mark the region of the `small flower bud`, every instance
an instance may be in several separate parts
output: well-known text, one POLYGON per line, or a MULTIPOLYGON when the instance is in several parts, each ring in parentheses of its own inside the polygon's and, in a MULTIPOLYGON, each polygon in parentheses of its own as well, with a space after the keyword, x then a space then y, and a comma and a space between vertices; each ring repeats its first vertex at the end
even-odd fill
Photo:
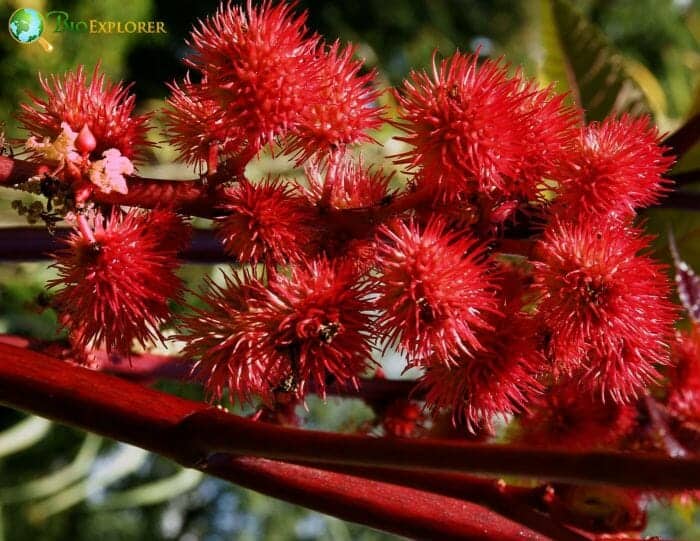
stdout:
POLYGON ((96 148, 97 144, 96 140, 93 134, 87 124, 84 124, 80 131, 78 136, 75 141, 75 147, 81 154, 86 155, 93 151, 96 148))

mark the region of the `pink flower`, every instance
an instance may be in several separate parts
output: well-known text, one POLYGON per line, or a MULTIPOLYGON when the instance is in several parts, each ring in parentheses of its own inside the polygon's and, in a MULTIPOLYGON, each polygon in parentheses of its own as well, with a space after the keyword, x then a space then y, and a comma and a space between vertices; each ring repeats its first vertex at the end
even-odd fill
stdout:
POLYGON ((377 322, 378 331, 387 337, 390 345, 397 345, 407 353, 411 362, 422 363, 425 358, 436 356, 444 363, 449 365, 458 357, 472 354, 482 348, 476 334, 478 329, 492 329, 486 315, 497 312, 496 289, 489 275, 489 265, 476 240, 446 230, 444 223, 433 219, 422 229, 413 221, 397 223, 394 227, 385 226, 380 229, 377 246, 377 260, 381 273, 376 279, 378 297, 377 304, 382 311, 377 322))
POLYGON ((134 340, 143 347, 154 341, 163 339, 159 327, 170 318, 169 300, 179 300, 183 284, 175 274, 179 265, 174 248, 163 242, 164 233, 152 227, 149 213, 133 210, 128 213, 114 211, 107 219, 98 214, 93 217, 95 242, 90 242, 82 234, 74 233, 66 240, 67 247, 56 254, 54 266, 60 275, 49 286, 59 288, 55 297, 62 324, 70 330, 74 344, 84 349, 90 346, 97 348, 103 347, 109 352, 129 354, 134 340))
POLYGON ((90 181, 100 189, 104 193, 109 193, 113 191, 119 193, 124 194, 128 193, 128 189, 125 177, 134 173, 134 167, 131 161, 120 153, 119 149, 113 148, 103 152, 103 159, 92 162, 89 174, 90 181))
POLYGON ((62 77, 52 75, 48 78, 39 78, 46 97, 44 99, 32 96, 31 104, 21 104, 22 110, 17 118, 33 136, 40 138, 47 137, 54 140, 62 131, 62 124, 66 123, 77 134, 86 125, 94 138, 95 145, 90 154, 90 158, 98 158, 108 149, 116 149, 124 156, 134 161, 141 157, 144 150, 151 145, 146 138, 148 115, 134 116, 135 98, 129 92, 129 87, 119 83, 111 83, 96 67, 89 83, 82 65, 76 71, 67 73, 62 77))

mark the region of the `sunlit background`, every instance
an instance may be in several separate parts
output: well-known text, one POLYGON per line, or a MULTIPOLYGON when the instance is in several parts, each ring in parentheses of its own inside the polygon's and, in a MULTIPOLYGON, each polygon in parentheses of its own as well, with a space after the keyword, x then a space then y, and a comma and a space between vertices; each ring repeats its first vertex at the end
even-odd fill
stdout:
MULTIPOLYGON (((380 540, 396 538, 249 492, 176 465, 138 449, 7 410, 0 409, 0 540, 80 541, 147 540, 214 541, 236 539, 380 540)), ((134 82, 140 110, 156 110, 163 106, 166 82, 186 74, 181 60, 188 50, 184 39, 195 20, 215 11, 219 1, 117 0, 0 1, 0 118, 7 138, 25 138, 12 117, 29 91, 38 92, 37 73, 59 73, 83 63, 91 68, 98 62, 110 77, 134 82), (45 14, 53 9, 68 12, 72 20, 164 21, 168 34, 106 34, 56 33, 50 20, 44 37, 55 47, 49 54, 37 44, 20 45, 4 30, 9 15, 19 7, 32 7, 45 14)), ((344 2, 298 1, 299 9, 309 9, 309 26, 330 40, 353 41, 369 67, 377 67, 383 85, 397 84, 410 70, 428 66, 434 52, 443 57, 458 49, 495 57, 502 56, 535 77, 543 55, 540 0, 359 0, 344 2)), ((700 0, 581 0, 575 3, 591 21, 599 26, 622 55, 626 69, 644 91, 653 116, 664 131, 672 130, 693 110, 700 111, 700 0)), ((56 337, 55 315, 49 310, 40 311, 40 294, 52 272, 42 263, 0 264, 0 332, 50 339, 56 337)), ((330 399, 325 404, 312 397, 301 414, 305 427, 352 432, 371 423, 373 412, 359 401, 330 399)), ((689 540, 700 540, 700 515, 693 505, 682 501, 653 503, 647 534, 689 540)), ((673 221, 687 258, 700 264, 700 221, 668 214, 652 217, 652 224, 673 221)), ((189 178, 194 172, 172 163, 174 151, 163 141, 141 172, 161 178, 189 178)), ((9 207, 18 193, 0 188, 0 226, 24 223, 9 207)), ((264 157, 248 171, 252 177, 271 171, 293 173, 287 160, 264 157)), ((381 162, 398 149, 389 129, 378 137, 384 146, 366 150, 371 160, 381 162)), ((216 275, 216 267, 186 266, 182 275, 195 290, 206 273, 216 275)), ((200 399, 199 389, 171 383, 159 387, 200 399)))

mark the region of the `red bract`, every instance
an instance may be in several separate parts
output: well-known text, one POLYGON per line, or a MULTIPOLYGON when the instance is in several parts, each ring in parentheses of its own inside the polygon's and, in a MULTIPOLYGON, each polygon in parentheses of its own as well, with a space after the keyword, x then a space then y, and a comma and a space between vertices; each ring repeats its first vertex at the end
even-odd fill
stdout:
POLYGON ((669 285, 664 273, 664 267, 642 253, 649 249, 649 239, 639 235, 637 231, 612 223, 571 224, 555 221, 547 230, 538 248, 540 261, 535 262, 534 278, 542 297, 539 310, 543 323, 551 333, 549 351, 558 367, 564 371, 583 370, 583 384, 589 389, 595 389, 619 402, 633 399, 648 384, 658 376, 655 366, 669 361, 668 346, 676 313, 669 299, 669 285))
POLYGON ((475 239, 463 237, 456 233, 447 231, 443 222, 434 219, 422 229, 413 221, 397 223, 394 227, 383 226, 378 237, 377 258, 381 273, 376 279, 378 296, 377 305, 382 311, 377 323, 379 332, 387 337, 390 345, 397 345, 408 353, 411 363, 422 363, 427 357, 437 356, 442 363, 450 364, 461 355, 469 355, 482 348, 476 335, 477 329, 492 329, 485 317, 497 310, 495 286, 489 276, 489 265, 482 250, 475 239))
POLYGON ((312 100, 305 109, 299 121, 299 127, 294 130, 295 136, 288 150, 292 152, 299 151, 298 160, 302 163, 314 154, 340 150, 352 143, 372 141, 367 131, 380 127, 382 120, 382 111, 377 104, 379 93, 372 85, 375 75, 374 71, 361 75, 362 62, 352 59, 355 49, 351 47, 342 49, 337 41, 328 51, 320 52, 315 60, 318 79, 318 87, 311 96, 312 100))
POLYGON ((133 210, 126 214, 115 211, 106 219, 99 214, 94 217, 94 243, 77 232, 68 237, 66 249, 55 254, 59 278, 50 282, 50 286, 60 288, 56 294, 56 304, 61 316, 61 323, 71 331, 71 337, 76 345, 84 349, 90 346, 97 348, 104 347, 107 351, 129 354, 134 340, 143 347, 162 338, 159 327, 171 317, 167 301, 180 298, 182 283, 175 273, 179 265, 174 247, 164 241, 164 232, 151 226, 149 213, 133 210))
POLYGON ((277 264, 303 256, 316 235, 313 225, 313 209, 304 198, 297 194, 293 186, 279 179, 269 179, 255 185, 244 179, 225 191, 225 198, 220 205, 221 209, 230 212, 226 216, 217 220, 217 235, 223 242, 226 252, 241 262, 253 262, 266 261, 272 264, 277 264))
POLYGON ((649 119, 645 117, 634 119, 624 115, 621 119, 609 118, 600 123, 593 123, 580 129, 570 146, 567 157, 555 178, 561 183, 560 193, 556 200, 556 211, 570 219, 588 220, 608 216, 627 218, 634 215, 637 208, 649 206, 659 201, 660 197, 669 190, 670 181, 662 177, 674 161, 673 157, 663 155, 667 149, 659 145, 660 138, 657 129, 649 125, 649 119))
POLYGON ((214 16, 203 21, 191 34, 191 45, 195 53, 188 58, 188 63, 206 76, 212 98, 218 100, 225 113, 222 121, 233 129, 240 129, 253 149, 258 149, 285 133, 299 121, 301 113, 314 97, 313 92, 319 88, 314 82, 320 76, 313 61, 318 45, 319 38, 309 35, 304 25, 306 16, 294 16, 290 4, 273 5, 268 1, 256 6, 249 0, 245 7, 222 5, 214 16))
POLYGON ((95 140, 95 146, 90 153, 91 159, 99 159, 106 150, 114 148, 130 159, 142 157, 144 149, 150 145, 146 138, 148 115, 133 116, 135 97, 129 93, 130 87, 119 83, 111 83, 96 67, 89 83, 83 66, 79 66, 76 71, 66 73, 63 77, 52 75, 48 78, 40 78, 41 85, 46 95, 44 99, 32 96, 32 103, 21 105, 22 109, 18 116, 19 121, 34 137, 55 139, 62 131, 62 123, 67 123, 74 132, 79 133, 86 124, 95 140))
POLYGON ((244 134, 236 126, 224 121, 225 113, 221 104, 210 96, 206 82, 198 85, 191 83, 188 74, 181 86, 175 82, 169 85, 170 95, 167 101, 170 107, 165 109, 167 131, 166 135, 178 150, 183 162, 200 167, 208 162, 212 146, 223 158, 239 151, 244 141, 244 134))
POLYGON ((592 394, 576 380, 566 378, 548 389, 547 393, 540 399, 536 401, 536 406, 520 419, 520 430, 516 439, 528 444, 546 446, 556 445, 584 449, 613 446, 632 430, 637 421, 637 411, 635 405, 617 404, 611 401, 601 401, 599 397, 592 394))
POLYGON ((182 325, 188 333, 181 337, 185 342, 183 356, 197 359, 192 371, 193 376, 204 384, 210 396, 219 400, 227 389, 233 398, 241 402, 251 402, 256 395, 270 402, 275 387, 285 377, 288 366, 279 362, 280 358, 260 356, 257 351, 258 344, 265 338, 251 329, 247 316, 250 309, 249 302, 254 297, 260 297, 264 286, 256 276, 247 273, 224 275, 224 285, 218 285, 209 280, 208 291, 202 298, 206 307, 183 319, 182 325))

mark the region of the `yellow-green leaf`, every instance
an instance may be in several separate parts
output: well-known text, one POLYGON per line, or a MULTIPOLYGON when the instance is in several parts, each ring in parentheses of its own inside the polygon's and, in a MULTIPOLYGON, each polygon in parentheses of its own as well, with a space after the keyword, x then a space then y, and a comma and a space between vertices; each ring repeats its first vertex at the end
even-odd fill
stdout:
POLYGON ((583 109, 586 120, 601 120, 612 113, 628 112, 635 115, 651 111, 643 92, 625 70, 622 57, 611 45, 603 33, 580 13, 569 0, 540 0, 540 30, 544 54, 540 69, 540 79, 545 83, 554 83, 558 91, 570 91, 570 100, 583 109))

